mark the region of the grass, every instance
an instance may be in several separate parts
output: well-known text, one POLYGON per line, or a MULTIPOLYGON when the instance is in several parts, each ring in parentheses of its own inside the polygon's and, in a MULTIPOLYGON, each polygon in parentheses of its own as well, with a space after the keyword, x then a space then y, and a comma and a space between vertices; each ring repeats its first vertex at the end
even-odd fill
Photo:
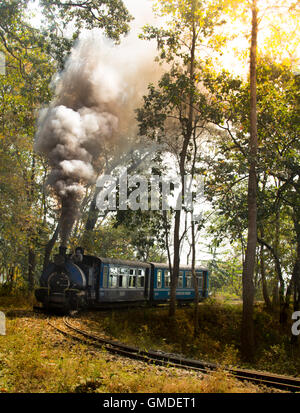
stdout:
MULTIPOLYGON (((0 392, 76 393, 89 392, 112 393, 194 393, 263 392, 261 388, 248 383, 241 383, 225 372, 224 366, 236 366, 241 364, 239 352, 239 325, 241 314, 241 306, 210 301, 200 305, 199 323, 201 328, 198 337, 193 337, 192 317, 193 309, 188 307, 178 309, 176 321, 169 319, 166 308, 138 308, 125 311, 82 313, 78 322, 125 342, 147 349, 159 349, 171 352, 181 353, 186 356, 218 362, 223 366, 219 371, 203 376, 199 374, 178 369, 146 365, 141 362, 121 358, 85 345, 67 340, 48 325, 45 316, 31 312, 33 299, 6 298, 0 297, 0 309, 7 314, 7 336, 0 336, 0 392)), ((289 353, 288 341, 272 317, 263 311, 262 307, 257 307, 255 311, 256 334, 258 342, 256 365, 250 367, 290 374, 300 374, 299 349, 289 353)))
POLYGON ((235 304, 212 300, 208 300, 199 306, 199 334, 194 338, 193 321, 193 307, 178 308, 176 314, 176 320, 170 320, 167 309, 155 308, 131 309, 124 312, 112 312, 105 315, 96 313, 82 316, 84 321, 90 324, 90 328, 103 330, 109 335, 127 343, 146 349, 156 349, 183 354, 184 356, 218 363, 225 366, 237 366, 264 370, 281 374, 300 376, 300 346, 295 347, 290 344, 291 331, 289 326, 282 328, 279 323, 277 315, 266 313, 262 304, 256 305, 254 315, 256 350, 255 362, 251 364, 244 364, 241 359, 240 352, 240 326, 243 306, 239 303, 235 304))
MULTIPOLYGON (((84 392, 117 393, 194 393, 261 392, 259 388, 253 385, 239 382, 222 370, 203 376, 199 374, 178 369, 145 365, 144 363, 121 358, 100 350, 66 339, 48 325, 45 316, 36 314, 31 311, 28 302, 22 304, 13 299, 7 298, 4 305, 1 297, 1 308, 6 314, 6 336, 0 336, 0 392, 17 393, 80 393, 84 392)), ((95 317, 102 318, 100 313, 90 313, 95 317)))

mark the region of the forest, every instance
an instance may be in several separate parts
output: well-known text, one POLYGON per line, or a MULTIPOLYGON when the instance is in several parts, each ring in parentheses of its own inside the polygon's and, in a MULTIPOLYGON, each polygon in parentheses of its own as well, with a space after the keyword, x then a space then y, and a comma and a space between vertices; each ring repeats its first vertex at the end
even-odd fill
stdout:
MULTIPOLYGON (((193 270, 199 262, 210 269, 210 292, 242 300, 240 345, 243 359, 250 361, 255 357, 256 337, 254 322, 255 302, 259 302, 280 328, 285 328, 293 346, 299 346, 298 337, 290 332, 291 313, 300 310, 300 138, 299 2, 295 0, 160 0, 153 2, 155 19, 144 20, 137 30, 133 13, 122 0, 39 0, 2 0, 0 7, 0 301, 7 296, 32 294, 41 273, 61 243, 71 251, 80 244, 91 255, 115 258, 169 263, 172 268, 169 317, 176 317, 177 311, 175 296, 180 264, 189 264, 193 270), (184 201, 182 207, 123 209, 100 211, 96 204, 100 191, 97 178, 106 175, 120 177, 124 169, 130 175, 145 177, 150 182, 151 177, 169 177, 175 174, 184 189, 186 185, 185 175, 204 187, 199 200, 195 187, 192 191, 193 204, 200 207, 202 213, 194 220, 194 210, 184 201)), ((195 335, 199 327, 198 303, 194 310, 195 335)), ((138 190, 138 186, 133 183, 128 191, 138 190)))

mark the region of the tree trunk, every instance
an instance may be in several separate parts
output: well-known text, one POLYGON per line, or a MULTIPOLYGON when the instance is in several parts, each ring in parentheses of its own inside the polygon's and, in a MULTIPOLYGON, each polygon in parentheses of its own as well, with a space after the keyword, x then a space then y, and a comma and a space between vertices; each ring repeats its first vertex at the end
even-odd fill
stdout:
POLYGON ((59 234, 60 228, 60 222, 59 222, 56 227, 55 231, 52 237, 48 242, 45 247, 44 261, 43 266, 43 270, 45 270, 45 269, 49 263, 51 253, 59 234))
MULTIPOLYGON (((191 224, 192 226, 192 273, 195 292, 194 307, 194 336, 196 337, 198 333, 199 327, 199 287, 197 281, 195 266, 196 257, 195 238, 195 224, 193 220, 191 224)), ((192 218, 193 219, 193 215, 192 218)))
POLYGON ((175 213, 174 237, 174 248, 173 267, 171 275, 170 298, 169 316, 174 318, 176 310, 176 291, 179 273, 180 257, 180 235, 179 237, 180 223, 181 211, 177 210, 175 213))
POLYGON ((29 247, 28 252, 28 287, 29 291, 33 291, 34 287, 34 276, 36 261, 35 249, 30 246, 29 247))
POLYGON ((272 307, 268 292, 266 280, 265 271, 264 249, 263 245, 261 245, 261 246, 260 251, 260 265, 262 281, 262 289, 263 295, 267 310, 271 310, 272 307))
POLYGON ((249 168, 248 191, 248 230, 247 247, 244 266, 243 267, 243 307, 241 337, 241 343, 242 357, 246 360, 253 360, 254 356, 254 330, 253 315, 254 293, 253 277, 254 273, 257 237, 257 187, 256 164, 258 142, 257 137, 257 122, 256 99, 256 62, 257 40, 257 13, 256 0, 252 1, 252 29, 251 38, 250 61, 250 130, 249 153, 249 168))
POLYGON ((272 306, 273 310, 276 310, 279 306, 279 295, 278 280, 276 279, 273 286, 272 293, 272 306))
POLYGON ((96 187, 94 195, 89 208, 88 216, 85 227, 85 232, 89 233, 88 232, 93 230, 96 224, 98 218, 99 212, 96 205, 97 197, 100 191, 100 188, 96 187))
MULTIPOLYGON (((185 166, 188 147, 192 137, 193 131, 193 123, 194 115, 193 102, 194 98, 193 93, 194 80, 195 62, 195 55, 196 37, 195 22, 193 19, 193 29, 190 53, 189 78, 191 86, 191 90, 189 94, 189 99, 186 105, 188 113, 188 120, 182 124, 183 128, 183 143, 180 155, 180 165, 179 165, 181 181, 182 194, 185 194, 185 166)), ((174 232, 174 251, 173 268, 171 282, 169 316, 173 317, 175 315, 176 307, 176 294, 177 282, 179 274, 180 254, 180 245, 181 241, 180 236, 180 223, 181 211, 177 209, 175 213, 174 232)), ((195 19, 195 0, 192 3, 192 18, 195 19)))
MULTIPOLYGON (((277 253, 276 249, 271 246, 266 242, 262 239, 258 238, 258 242, 262 245, 266 246, 272 254, 275 262, 275 267, 279 282, 280 286, 279 291, 278 288, 278 281, 276 281, 276 286, 275 284, 276 291, 275 293, 278 298, 279 303, 280 311, 280 323, 283 324, 287 321, 286 315, 284 315, 284 311, 286 311, 286 308, 284 294, 284 281, 282 273, 280 260, 277 254, 277 253)), ((275 304, 276 299, 274 303, 273 307, 275 307, 279 304, 275 304)))

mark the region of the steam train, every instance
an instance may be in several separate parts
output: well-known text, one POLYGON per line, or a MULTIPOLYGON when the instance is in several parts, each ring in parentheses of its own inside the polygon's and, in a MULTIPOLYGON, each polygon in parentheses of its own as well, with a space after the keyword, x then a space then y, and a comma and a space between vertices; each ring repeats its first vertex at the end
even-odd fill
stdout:
MULTIPOLYGON (((107 306, 117 303, 144 303, 155 304, 167 302, 170 297, 170 286, 171 282, 169 266, 165 264, 150 262, 131 261, 98 257, 86 255, 81 247, 77 247, 74 254, 66 254, 66 247, 60 247, 59 254, 54 257, 54 261, 45 268, 40 277, 40 287, 35 290, 35 296, 46 311, 58 311, 66 313, 73 310, 88 309, 107 306)), ((179 303, 194 301, 195 293, 191 268, 186 266, 181 266, 180 268, 176 293, 176 299, 179 303)), ((199 301, 208 296, 208 290, 209 276, 207 268, 196 267, 196 276, 198 285, 199 301)))

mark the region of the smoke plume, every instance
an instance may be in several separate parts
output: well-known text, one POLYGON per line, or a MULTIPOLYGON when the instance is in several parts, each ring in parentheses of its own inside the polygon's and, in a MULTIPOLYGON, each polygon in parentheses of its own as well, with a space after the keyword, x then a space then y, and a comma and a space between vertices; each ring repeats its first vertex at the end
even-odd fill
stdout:
POLYGON ((137 130, 134 110, 138 107, 150 81, 156 81, 160 71, 154 63, 155 48, 147 42, 143 42, 133 35, 125 39, 120 45, 116 46, 100 35, 98 31, 91 31, 82 36, 73 49, 66 63, 64 71, 59 75, 54 83, 55 91, 55 98, 48 107, 41 110, 39 115, 35 143, 36 151, 48 158, 51 169, 46 183, 53 188, 61 206, 61 243, 66 245, 74 222, 79 213, 79 208, 87 183, 95 182, 97 175, 101 170, 101 161, 106 156, 113 156, 117 150, 124 150, 127 138, 134 135, 137 130))

